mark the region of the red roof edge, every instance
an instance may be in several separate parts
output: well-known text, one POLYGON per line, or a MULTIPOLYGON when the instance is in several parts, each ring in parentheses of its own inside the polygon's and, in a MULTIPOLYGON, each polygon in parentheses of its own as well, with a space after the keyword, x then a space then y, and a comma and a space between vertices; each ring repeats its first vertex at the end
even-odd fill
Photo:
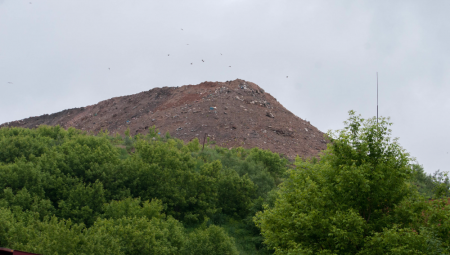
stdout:
POLYGON ((0 255, 38 255, 40 254, 31 253, 15 250, 10 249, 6 248, 0 247, 0 255))

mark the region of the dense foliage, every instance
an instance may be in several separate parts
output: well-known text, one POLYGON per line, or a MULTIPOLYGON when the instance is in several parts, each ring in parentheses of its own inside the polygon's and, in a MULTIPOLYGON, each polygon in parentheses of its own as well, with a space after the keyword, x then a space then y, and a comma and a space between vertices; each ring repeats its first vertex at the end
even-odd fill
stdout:
POLYGON ((435 198, 444 197, 450 197, 450 179, 447 172, 443 172, 439 170, 435 171, 433 174, 429 174, 425 173, 423 166, 416 164, 412 164, 412 169, 413 173, 412 180, 412 184, 416 186, 419 192, 430 199, 435 198))
POLYGON ((41 126, 35 129, 11 128, 0 129, 0 246, 42 254, 329 254, 448 254, 450 242, 450 207, 448 203, 450 181, 446 173, 438 171, 430 175, 403 150, 395 139, 391 140, 388 119, 382 118, 378 124, 374 118, 365 120, 351 112, 345 129, 328 134, 329 146, 318 158, 298 159, 293 163, 275 153, 255 148, 248 150, 241 148, 227 149, 215 146, 209 140, 203 150, 197 138, 187 144, 167 134, 160 136, 155 128, 150 128, 147 135, 130 136, 129 130, 122 135, 110 136, 107 131, 92 135, 72 128, 65 130, 59 127, 41 126))
POLYGON ((448 254, 450 242, 450 207, 445 197, 448 192, 448 185, 445 176, 435 182, 427 176, 417 164, 413 164, 408 154, 401 148, 396 139, 391 140, 388 119, 381 118, 379 124, 375 118, 365 120, 351 112, 345 129, 329 134, 330 142, 327 150, 323 152, 319 160, 296 160, 296 168, 288 171, 289 177, 282 183, 274 206, 258 213, 255 220, 261 230, 267 245, 275 250, 275 254, 448 254), (423 190, 426 196, 417 192, 417 187, 423 190), (428 200, 431 195, 434 199, 428 200))
POLYGON ((160 137, 157 130, 151 128, 146 136, 138 135, 132 138, 127 131, 125 136, 109 136, 107 132, 102 132, 95 136, 72 128, 65 130, 59 127, 41 126, 37 129, 7 128, 0 129, 0 246, 42 254, 210 254, 267 253, 258 228, 257 229, 251 219, 264 203, 271 203, 273 191, 286 171, 288 161, 277 154, 256 148, 249 150, 238 148, 230 150, 213 146, 210 142, 203 151, 197 139, 186 144, 182 141, 171 138, 169 134, 160 137))

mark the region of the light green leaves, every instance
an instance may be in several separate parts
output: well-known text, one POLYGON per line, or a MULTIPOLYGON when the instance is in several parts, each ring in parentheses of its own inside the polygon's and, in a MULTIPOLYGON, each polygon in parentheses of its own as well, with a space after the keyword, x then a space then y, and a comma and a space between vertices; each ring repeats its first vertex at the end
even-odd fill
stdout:
POLYGON ((410 157, 398 143, 396 139, 391 139, 388 119, 380 118, 378 124, 376 118, 363 119, 352 111, 344 129, 329 133, 330 143, 318 162, 297 160, 296 169, 290 170, 289 177, 281 186, 275 206, 257 214, 255 221, 261 229, 266 244, 276 250, 276 254, 432 254, 438 250, 445 250, 445 244, 439 240, 447 240, 447 227, 444 223, 448 217, 448 206, 442 205, 442 214, 438 215, 437 211, 417 198, 409 182, 411 174, 410 157), (435 245, 430 249, 430 243, 435 245))

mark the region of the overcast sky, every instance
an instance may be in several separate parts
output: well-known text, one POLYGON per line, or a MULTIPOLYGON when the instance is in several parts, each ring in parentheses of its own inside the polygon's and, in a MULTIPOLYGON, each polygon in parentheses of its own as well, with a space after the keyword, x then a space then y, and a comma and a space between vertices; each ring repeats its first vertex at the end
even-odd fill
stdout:
POLYGON ((206 81, 225 81, 240 78, 257 84, 271 94, 289 110, 324 131, 342 128, 351 108, 366 118, 376 116, 376 72, 379 72, 379 114, 391 117, 394 136, 400 137, 400 143, 430 173, 437 170, 450 171, 450 99, 449 47, 450 43, 450 1, 317 1, 207 0, 203 1, 93 0, 0 0, 0 123, 93 104, 109 98, 137 93, 156 87, 196 84, 206 81))

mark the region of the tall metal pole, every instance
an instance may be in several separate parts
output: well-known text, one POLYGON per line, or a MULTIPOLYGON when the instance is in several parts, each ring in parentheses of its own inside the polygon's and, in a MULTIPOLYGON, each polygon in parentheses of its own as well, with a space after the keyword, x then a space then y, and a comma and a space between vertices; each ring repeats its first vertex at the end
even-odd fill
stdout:
POLYGON ((378 72, 376 72, 377 82, 377 127, 378 125, 378 72))

